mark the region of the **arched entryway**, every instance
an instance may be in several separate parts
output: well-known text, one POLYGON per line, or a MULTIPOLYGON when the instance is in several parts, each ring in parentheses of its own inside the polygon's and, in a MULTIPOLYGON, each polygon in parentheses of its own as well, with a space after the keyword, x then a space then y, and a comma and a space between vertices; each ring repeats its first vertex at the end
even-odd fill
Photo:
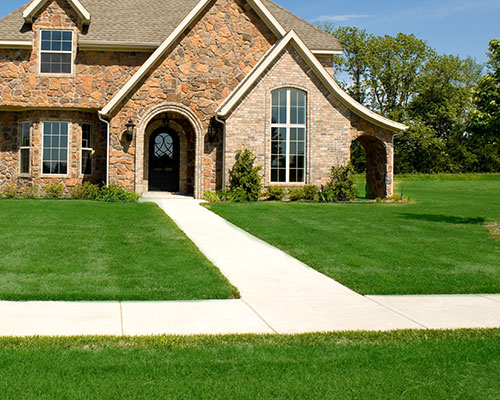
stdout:
POLYGON ((149 160, 148 183, 148 188, 150 192, 156 192, 160 191, 169 192, 179 192, 180 160, 180 152, 179 137, 176 131, 166 126, 157 129, 150 135, 149 144, 149 160))
POLYGON ((196 135, 194 129, 189 120, 180 113, 172 112, 161 112, 151 119, 144 130, 142 174, 142 183, 143 192, 158 192, 177 193, 189 195, 194 195, 195 179, 195 159, 196 135))
POLYGON ((362 135, 352 142, 351 149, 351 162, 357 172, 366 172, 366 197, 371 199, 380 198, 384 198, 390 195, 387 191, 387 154, 386 147, 383 141, 371 135, 362 135))

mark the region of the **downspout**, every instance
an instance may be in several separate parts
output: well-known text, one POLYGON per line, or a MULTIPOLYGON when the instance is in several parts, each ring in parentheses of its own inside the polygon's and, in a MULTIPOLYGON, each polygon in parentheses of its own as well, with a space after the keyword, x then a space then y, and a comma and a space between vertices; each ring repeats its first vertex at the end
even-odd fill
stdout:
POLYGON ((222 170, 223 174, 222 179, 222 188, 225 189, 226 187, 226 179, 225 162, 225 158, 226 138, 226 121, 224 120, 219 119, 218 115, 216 113, 215 117, 215 121, 223 125, 222 150, 222 170))
POLYGON ((110 141, 110 122, 102 118, 101 113, 101 111, 98 111, 98 117, 101 122, 105 123, 107 127, 107 131, 106 142, 107 144, 106 149, 106 182, 105 180, 106 186, 109 186, 109 169, 110 141))

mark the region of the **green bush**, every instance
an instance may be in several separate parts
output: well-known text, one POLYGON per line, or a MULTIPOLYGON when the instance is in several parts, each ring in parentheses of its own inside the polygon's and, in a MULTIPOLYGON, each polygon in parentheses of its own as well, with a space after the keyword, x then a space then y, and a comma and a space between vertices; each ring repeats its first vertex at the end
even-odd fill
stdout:
POLYGON ((26 199, 35 199, 40 197, 40 190, 39 186, 35 185, 30 185, 32 186, 26 186, 22 192, 22 197, 26 199))
POLYGON ((217 195, 220 201, 232 201, 233 199, 232 195, 229 189, 225 188, 217 192, 217 195))
POLYGON ((220 201, 218 194, 216 192, 208 190, 206 190, 203 197, 204 199, 205 200, 211 203, 218 202, 220 201))
POLYGON ((346 166, 332 167, 330 171, 330 181, 327 186, 327 190, 331 190, 332 191, 331 195, 334 202, 339 202, 355 200, 357 195, 355 187, 354 170, 351 164, 346 166))
POLYGON ((121 186, 113 185, 103 186, 100 190, 99 196, 98 196, 97 200, 107 202, 137 202, 140 196, 136 193, 132 191, 128 191, 121 186))
POLYGON ((297 187, 293 188, 289 188, 288 191, 288 197, 290 201, 295 201, 304 200, 305 196, 304 188, 302 187, 297 187))
POLYGON ((8 184, 3 187, 1 193, 0 192, 0 197, 5 198, 13 198, 17 197, 18 193, 18 188, 16 184, 8 184))
POLYGON ((262 167, 260 166, 254 167, 255 157, 251 151, 247 149, 237 151, 236 161, 230 173, 229 189, 231 193, 233 201, 256 201, 260 198, 262 186, 261 182, 262 178, 259 172, 262 167))
POLYGON ((272 200, 281 201, 284 199, 286 193, 284 188, 280 186, 271 186, 267 188, 266 195, 268 198, 268 200, 272 200))
POLYGON ((64 185, 61 183, 50 183, 45 186, 43 190, 45 198, 54 199, 62 198, 64 195, 64 185))
POLYGON ((317 201, 319 196, 318 195, 318 187, 315 185, 305 185, 303 188, 304 196, 304 200, 313 201, 317 201))
POLYGON ((74 199, 82 199, 95 200, 99 198, 100 194, 100 189, 98 185, 93 184, 89 182, 82 182, 84 183, 79 183, 70 189, 70 197, 74 199))

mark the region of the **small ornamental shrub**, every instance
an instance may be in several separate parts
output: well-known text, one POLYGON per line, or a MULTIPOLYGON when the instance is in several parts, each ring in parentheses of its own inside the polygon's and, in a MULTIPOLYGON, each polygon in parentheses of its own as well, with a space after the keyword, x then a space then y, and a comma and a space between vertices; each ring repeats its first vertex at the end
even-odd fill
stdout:
POLYGON ((390 197, 387 199, 396 202, 406 202, 411 201, 411 199, 410 197, 399 194, 395 194, 390 197))
POLYGON ((292 188, 288 189, 288 197, 290 201, 295 201, 304 200, 305 196, 304 188, 302 187, 295 187, 297 188, 292 188))
POLYGON ((22 192, 22 197, 26 199, 35 199, 40 197, 40 190, 39 186, 35 185, 30 185, 32 186, 26 186, 22 192))
POLYGON ((95 200, 99 198, 100 193, 100 189, 98 185, 93 184, 89 182, 82 182, 84 183, 79 183, 74 186, 70 190, 70 197, 74 199, 80 199, 95 200))
POLYGON ((203 197, 204 199, 205 200, 211 203, 219 202, 220 200, 218 195, 216 192, 208 190, 206 190, 203 197))
POLYGON ((303 200, 313 201, 317 201, 319 196, 318 193, 318 187, 315 185, 305 185, 303 188, 304 196, 303 200))
POLYGON ((357 195, 355 187, 354 170, 351 164, 346 166, 332 167, 330 171, 330 181, 327 186, 328 186, 327 190, 332 190, 332 195, 333 201, 337 202, 341 202, 355 200, 357 195))
POLYGON ((140 196, 136 193, 132 191, 128 191, 121 186, 113 185, 108 186, 103 186, 100 190, 99 196, 98 196, 97 200, 107 202, 137 202, 140 196))
POLYGON ((246 149, 237 151, 236 161, 230 173, 229 189, 232 195, 232 201, 257 201, 261 194, 262 185, 261 182, 262 178, 259 172, 262 167, 260 166, 254 167, 255 156, 250 150, 246 149))
POLYGON ((220 201, 232 201, 233 199, 232 194, 229 189, 225 188, 227 189, 223 189, 217 192, 217 195, 220 201))
POLYGON ((7 198, 13 198, 17 197, 18 193, 18 188, 16 184, 9 184, 5 186, 4 186, 0 194, 0 197, 7 198))
POLYGON ((282 201, 284 198, 286 193, 284 188, 279 186, 271 186, 267 188, 266 195, 268 198, 268 200, 282 201))
POLYGON ((43 190, 44 196, 45 198, 54 199, 62 198, 64 195, 64 185, 61 183, 55 184, 57 183, 50 183, 45 186, 43 190))

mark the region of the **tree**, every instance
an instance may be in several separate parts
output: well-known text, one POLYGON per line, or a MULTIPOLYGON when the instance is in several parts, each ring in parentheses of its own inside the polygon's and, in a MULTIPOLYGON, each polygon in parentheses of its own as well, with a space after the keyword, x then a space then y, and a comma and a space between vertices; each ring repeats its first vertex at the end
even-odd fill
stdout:
POLYGON ((472 116, 470 126, 471 130, 479 134, 497 141, 500 137, 500 39, 492 39, 489 44, 489 58, 487 74, 483 75, 477 87, 474 92, 474 101, 475 109, 472 116))

